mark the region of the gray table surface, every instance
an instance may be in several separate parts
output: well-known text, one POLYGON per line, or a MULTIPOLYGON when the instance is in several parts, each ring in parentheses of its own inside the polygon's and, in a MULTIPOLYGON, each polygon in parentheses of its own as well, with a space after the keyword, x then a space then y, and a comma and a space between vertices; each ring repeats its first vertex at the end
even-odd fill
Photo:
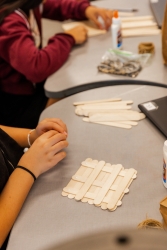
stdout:
POLYGON ((73 102, 78 101, 91 100, 120 97, 124 100, 134 100, 132 110, 138 110, 138 104, 147 101, 162 97, 167 95, 167 89, 158 87, 135 85, 128 85, 124 86, 111 86, 85 91, 63 99, 43 111, 39 120, 50 117, 60 117, 67 125, 69 146, 66 150, 67 156, 64 160, 52 169, 39 177, 34 184, 12 230, 7 250, 49 250, 54 246, 77 237, 106 230, 131 229, 136 228, 139 223, 147 218, 152 218, 161 221, 162 217, 159 211, 159 202, 166 196, 167 192, 166 188, 162 185, 162 170, 163 156, 162 149, 165 138, 147 119, 140 121, 138 125, 129 130, 101 125, 87 123, 83 122, 81 117, 75 115, 74 110, 73 102), (122 206, 117 208, 114 212, 105 211, 92 205, 87 204, 73 200, 61 196, 62 189, 67 185, 71 178, 80 166, 80 163, 88 157, 99 160, 103 160, 112 164, 121 164, 126 168, 134 168, 138 171, 137 178, 131 185, 129 194, 125 195, 122 201, 122 206))
MULTIPOLYGON (((119 76, 98 72, 97 67, 100 63, 102 57, 106 50, 112 47, 111 31, 109 30, 106 34, 93 37, 89 38, 87 42, 83 45, 74 47, 71 52, 68 59, 62 67, 58 71, 53 74, 46 80, 44 88, 45 92, 48 97, 57 98, 61 98, 85 90, 99 86, 103 86, 107 84, 102 81, 108 81, 107 85, 108 84, 112 84, 117 80, 125 80, 130 82, 133 79, 129 77, 119 76), (97 82, 101 82, 98 85, 97 82)), ((138 53, 138 47, 139 43, 144 42, 150 42, 154 43, 155 47, 155 53, 149 65, 143 69, 135 79, 142 81, 155 82, 159 83, 166 84, 167 74, 166 68, 163 64, 161 42, 161 34, 157 35, 123 38, 123 49, 134 53, 138 53)), ((138 1, 130 0, 108 0, 102 1, 94 1, 91 3, 99 7, 112 8, 110 9, 123 7, 130 8, 136 8, 140 10, 134 15, 140 16, 151 15, 152 14, 148 0, 142 0, 138 1)), ((51 22, 50 29, 55 25, 51 22)))

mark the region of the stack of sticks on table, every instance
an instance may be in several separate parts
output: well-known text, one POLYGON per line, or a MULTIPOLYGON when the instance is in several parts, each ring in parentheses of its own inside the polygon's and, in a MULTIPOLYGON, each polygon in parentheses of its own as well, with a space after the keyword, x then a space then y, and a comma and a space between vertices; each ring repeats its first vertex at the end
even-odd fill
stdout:
POLYGON ((111 99, 97 100, 91 101, 75 102, 72 104, 76 107, 75 112, 75 113, 80 116, 85 116, 82 121, 93 123, 104 125, 112 126, 116 127, 129 129, 137 125, 139 121, 145 118, 145 115, 142 113, 137 111, 131 110, 131 105, 133 102, 132 100, 128 100, 122 101, 122 99, 118 98, 113 98, 111 99))
MULTIPOLYGON (((147 16, 135 16, 125 17, 121 16, 122 28, 122 36, 125 37, 144 36, 153 35, 157 35, 161 33, 161 31, 158 27, 157 24, 154 19, 153 16, 149 15, 147 16)), ((83 25, 86 29, 88 33, 88 37, 104 34, 107 32, 105 29, 101 30, 97 28, 97 27, 94 23, 89 20, 84 20, 86 21, 71 21, 65 22, 61 25, 64 31, 68 31, 68 30, 78 26, 79 25, 83 25)))

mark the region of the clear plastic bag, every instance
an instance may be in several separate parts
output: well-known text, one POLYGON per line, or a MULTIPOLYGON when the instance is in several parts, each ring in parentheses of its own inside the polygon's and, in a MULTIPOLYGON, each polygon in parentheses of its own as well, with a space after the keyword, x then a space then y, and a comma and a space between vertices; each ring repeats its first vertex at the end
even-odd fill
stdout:
POLYGON ((98 66, 98 70, 101 72, 115 74, 120 75, 124 75, 132 77, 136 77, 141 70, 146 64, 151 55, 150 53, 140 54, 135 54, 131 52, 127 51, 120 50, 116 50, 108 49, 110 50, 106 51, 102 58, 101 64, 98 66))

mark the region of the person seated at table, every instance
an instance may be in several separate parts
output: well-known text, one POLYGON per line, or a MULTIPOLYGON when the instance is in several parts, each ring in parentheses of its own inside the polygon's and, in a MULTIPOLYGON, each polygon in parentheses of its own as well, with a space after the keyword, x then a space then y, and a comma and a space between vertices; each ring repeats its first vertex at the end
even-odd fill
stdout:
POLYGON ((103 28, 101 22, 97 21, 99 16, 103 19, 105 28, 108 29, 111 24, 112 15, 112 11, 92 6, 88 0, 28 0, 4 0, 0 2, 0 124, 8 126, 33 128, 38 123, 39 116, 43 109, 55 102, 55 99, 48 99, 45 95, 43 86, 45 79, 58 70, 66 61, 73 46, 77 44, 83 44, 87 38, 87 30, 81 25, 63 33, 57 34, 50 38, 46 47, 42 48, 41 21, 41 17, 62 21, 68 19, 74 19, 79 20, 90 19, 101 29, 103 28))
POLYGON ((40 122, 35 129, 31 131, 28 129, 8 127, 0 125, 0 249, 2 250, 6 249, 9 234, 12 227, 34 182, 40 175, 55 166, 60 161, 65 158, 66 154, 63 150, 68 146, 67 137, 67 129, 65 124, 59 119, 53 118, 51 119, 46 119, 40 122), (29 146, 31 143, 31 147, 23 154, 23 148, 29 146))

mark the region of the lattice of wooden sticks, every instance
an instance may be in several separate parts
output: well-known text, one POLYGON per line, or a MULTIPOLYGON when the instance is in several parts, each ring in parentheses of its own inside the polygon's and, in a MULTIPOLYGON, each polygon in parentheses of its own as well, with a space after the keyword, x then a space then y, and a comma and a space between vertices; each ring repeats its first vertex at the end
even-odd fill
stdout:
POLYGON ((80 167, 64 189, 63 187, 62 196, 66 196, 71 199, 75 199, 77 201, 88 202, 89 204, 93 204, 100 207, 104 210, 109 209, 107 210, 113 211, 122 204, 121 198, 123 198, 124 194, 129 192, 129 187, 134 179, 136 178, 137 171, 132 168, 128 169, 124 169, 121 164, 112 165, 103 161, 92 160, 91 158, 87 158, 86 160, 82 162, 80 167))

